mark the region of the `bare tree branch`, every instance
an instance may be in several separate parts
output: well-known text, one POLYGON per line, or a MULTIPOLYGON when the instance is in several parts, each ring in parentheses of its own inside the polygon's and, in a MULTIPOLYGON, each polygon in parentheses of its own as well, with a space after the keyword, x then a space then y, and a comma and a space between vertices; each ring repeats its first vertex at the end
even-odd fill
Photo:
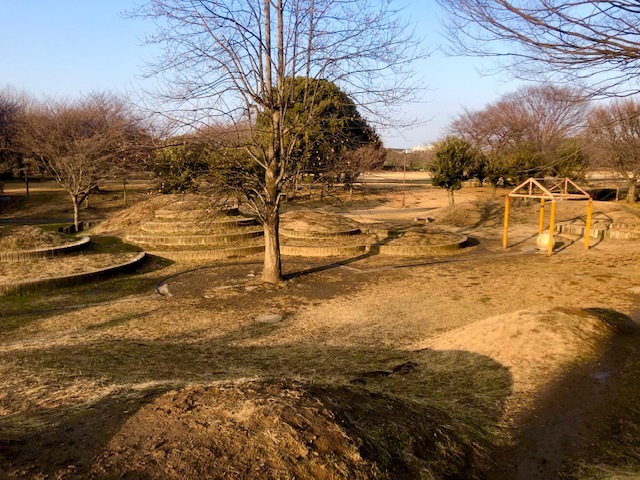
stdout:
POLYGON ((625 96, 639 92, 638 75, 640 71, 640 4, 636 1, 577 0, 570 2, 558 0, 437 0, 447 14, 446 29, 456 54, 495 57, 508 73, 522 79, 579 82, 589 88, 591 94, 599 96, 625 96))

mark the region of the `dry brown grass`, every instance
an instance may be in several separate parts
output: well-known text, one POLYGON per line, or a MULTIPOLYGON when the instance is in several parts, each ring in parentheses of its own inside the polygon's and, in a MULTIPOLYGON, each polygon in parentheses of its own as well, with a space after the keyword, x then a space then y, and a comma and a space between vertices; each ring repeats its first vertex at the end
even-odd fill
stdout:
POLYGON ((78 239, 52 232, 48 232, 34 226, 25 225, 23 226, 0 226, 0 251, 23 250, 32 250, 42 248, 54 247, 77 240, 78 239))
MULTIPOLYGON (((212 386, 215 397, 228 388, 243 396, 247 378, 262 386, 281 381, 316 390, 313 396, 332 414, 316 420, 320 426, 334 415, 350 437, 344 445, 354 454, 356 444, 364 468, 393 470, 414 453, 395 442, 409 437, 413 430, 394 431, 393 415, 376 424, 385 404, 400 415, 397 425, 408 425, 410 414, 446 428, 449 440, 440 446, 457 473, 483 465, 492 445, 506 441, 517 432, 505 429, 514 411, 527 412, 548 387, 548 380, 560 377, 575 365, 597 361, 601 347, 617 340, 611 329, 583 308, 604 308, 631 315, 638 304, 629 287, 640 286, 640 249, 637 242, 603 242, 587 253, 576 243, 551 258, 521 250, 537 227, 537 217, 524 221, 520 230, 515 236, 526 242, 505 253, 500 246, 500 229, 485 221, 476 229, 458 223, 480 242, 459 253, 401 261, 373 256, 359 259, 286 260, 286 273, 297 273, 278 287, 260 284, 260 259, 233 260, 210 265, 178 264, 138 275, 150 285, 145 294, 112 302, 92 304, 101 289, 118 288, 117 282, 80 291, 63 290, 42 298, 0 299, 0 308, 8 313, 0 324, 1 428, 5 433, 0 452, 3 474, 10 478, 38 477, 81 478, 94 468, 97 475, 118 459, 110 455, 127 450, 158 464, 163 448, 144 439, 162 440, 164 427, 190 415, 212 423, 193 428, 206 436, 224 416, 207 417, 202 398, 190 406, 178 401, 212 386), (284 321, 270 325, 255 322, 257 315, 280 312, 284 321), (171 297, 154 296, 152 285, 164 276, 171 297), (357 411, 346 407, 363 403, 371 408, 357 411), (93 465, 93 456, 102 458, 98 466, 93 465), (383 450, 392 454, 383 462, 383 450)), ((266 410, 260 415, 224 424, 231 446, 243 444, 230 425, 252 427, 246 433, 298 444, 278 455, 290 455, 304 444, 303 428, 290 430, 266 410)), ((273 412, 299 408, 279 401, 276 394, 236 403, 250 410, 271 402, 273 412)), ((123 231, 129 222, 138 222, 154 210, 140 205, 140 213, 122 214, 106 227, 123 231)), ((173 458, 185 466, 188 450, 182 434, 170 438, 186 456, 173 458)), ((163 473, 170 477, 171 458, 167 452, 163 473)), ((340 470, 340 455, 324 466, 340 470)), ((477 224, 484 210, 466 223, 477 224)))

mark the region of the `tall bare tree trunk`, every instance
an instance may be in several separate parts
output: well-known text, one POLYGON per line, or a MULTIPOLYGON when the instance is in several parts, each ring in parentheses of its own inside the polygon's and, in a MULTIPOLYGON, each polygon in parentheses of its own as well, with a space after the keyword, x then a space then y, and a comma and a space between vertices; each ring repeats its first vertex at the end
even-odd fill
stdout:
POLYGON ((79 231, 79 218, 80 202, 79 198, 75 195, 71 195, 73 204, 74 216, 73 220, 74 222, 75 232, 79 231))
POLYGON ((454 190, 448 189, 447 192, 448 192, 448 196, 449 206, 453 206, 454 204, 454 190))
POLYGON ((282 280, 281 269, 281 263, 279 239, 279 216, 276 212, 277 207, 273 206, 267 206, 268 211, 265 218, 264 231, 265 249, 262 280, 269 283, 277 283, 282 280))
POLYGON ((635 179, 629 179, 628 182, 628 187, 627 202, 630 203, 635 203, 636 199, 636 184, 634 180, 635 179))
POLYGON ((263 281, 271 283, 279 283, 282 279, 281 258, 280 254, 279 235, 279 206, 278 189, 276 181, 276 176, 277 168, 274 160, 269 165, 265 172, 265 186, 267 191, 265 201, 264 231, 265 249, 262 278, 263 281))

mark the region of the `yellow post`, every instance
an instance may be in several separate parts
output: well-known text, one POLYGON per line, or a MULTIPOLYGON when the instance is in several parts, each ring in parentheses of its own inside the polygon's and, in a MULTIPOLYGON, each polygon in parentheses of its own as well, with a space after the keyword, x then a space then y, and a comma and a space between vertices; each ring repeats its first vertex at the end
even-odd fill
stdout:
POLYGON ((507 196, 505 199, 505 209, 504 218, 503 241, 503 248, 505 249, 507 248, 508 236, 509 212, 510 202, 510 197, 507 196))
POLYGON ((549 227, 549 235, 548 254, 551 255, 553 254, 554 239, 555 217, 556 213, 556 202, 553 198, 551 207, 549 227))
POLYGON ((592 215, 593 204, 591 198, 589 198, 587 211, 585 231, 585 249, 589 250, 590 234, 592 215))
POLYGON ((539 235, 543 233, 544 229, 545 206, 545 199, 543 198, 542 197, 540 206, 539 223, 539 235))

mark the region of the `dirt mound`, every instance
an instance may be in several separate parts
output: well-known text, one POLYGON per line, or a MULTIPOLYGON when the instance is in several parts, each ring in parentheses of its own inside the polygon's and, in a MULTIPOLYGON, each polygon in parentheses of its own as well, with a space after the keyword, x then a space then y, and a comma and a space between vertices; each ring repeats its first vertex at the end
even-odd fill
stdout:
POLYGON ((309 210, 301 210, 284 213, 281 217, 281 225, 283 229, 295 231, 301 231, 323 233, 328 233, 345 231, 359 228, 359 223, 343 216, 339 214, 309 210))
POLYGON ((156 478, 175 479, 192 478, 351 479, 390 478, 475 478, 471 465, 478 446, 463 444, 447 414, 435 409, 351 387, 324 387, 296 384, 242 382, 234 384, 190 388, 165 394, 138 411, 111 440, 92 468, 90 478, 156 478))
POLYGON ((420 343, 416 348, 429 348, 439 350, 461 350, 484 355, 509 368, 513 376, 513 390, 520 407, 528 406, 521 403, 524 397, 532 401, 536 394, 573 363, 593 357, 612 334, 612 326, 595 314, 588 311, 577 309, 557 308, 550 310, 524 310, 485 319, 446 333, 439 337, 420 343))
POLYGON ((439 208, 429 212, 429 216, 434 218, 436 223, 458 227, 478 227, 482 225, 491 226, 497 225, 502 221, 504 213, 504 206, 502 203, 487 201, 473 201, 439 208))
POLYGON ((59 246, 77 239, 70 239, 56 232, 47 232, 38 227, 32 226, 21 226, 14 228, 0 228, 0 251, 31 250, 59 246))
POLYGON ((446 244, 455 242, 460 240, 460 235, 448 231, 440 228, 430 226, 418 225, 408 225, 394 228, 389 231, 390 241, 387 243, 391 245, 414 246, 425 246, 446 244))

